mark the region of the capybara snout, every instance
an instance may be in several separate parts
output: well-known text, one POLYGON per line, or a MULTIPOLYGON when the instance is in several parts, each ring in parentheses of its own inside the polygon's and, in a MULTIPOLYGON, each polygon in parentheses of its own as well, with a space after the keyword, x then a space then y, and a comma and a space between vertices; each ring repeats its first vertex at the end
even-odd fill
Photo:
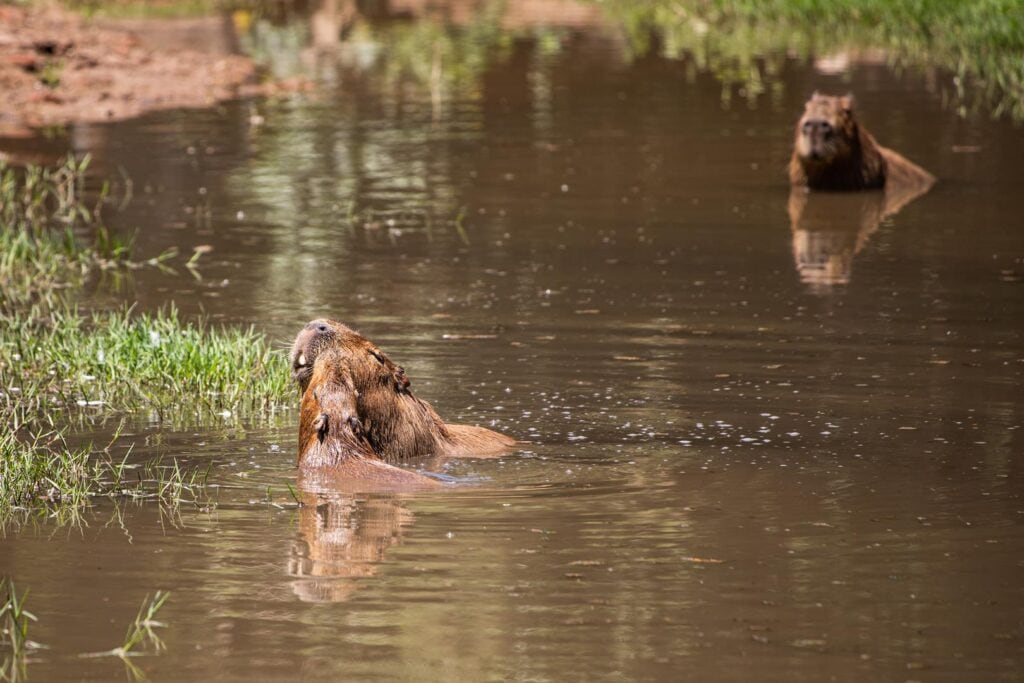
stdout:
POLYGON ((337 322, 325 319, 317 319, 306 324, 298 334, 290 352, 289 357, 293 378, 298 384, 301 392, 305 392, 313 373, 314 364, 321 351, 328 348, 342 348, 345 337, 358 337, 359 335, 349 328, 337 322))

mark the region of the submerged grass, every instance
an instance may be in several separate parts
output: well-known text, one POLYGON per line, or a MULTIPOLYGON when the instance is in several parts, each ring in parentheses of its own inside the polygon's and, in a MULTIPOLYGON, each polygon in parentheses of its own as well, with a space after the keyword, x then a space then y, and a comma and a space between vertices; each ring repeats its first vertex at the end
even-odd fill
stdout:
MULTIPOLYGON (((0 160, 0 298, 0 315, 5 316, 32 306, 42 308, 62 304, 61 295, 70 289, 82 286, 87 276, 96 271, 139 266, 129 260, 130 243, 111 233, 99 219, 103 205, 107 198, 109 186, 105 185, 100 189, 97 200, 90 204, 85 201, 85 180, 90 158, 86 156, 79 160, 70 156, 54 168, 31 166, 23 169, 12 167, 0 160), (87 243, 77 236, 82 232, 90 232, 91 240, 87 243)), ((172 250, 150 261, 156 263, 173 256, 172 250)))
MULTIPOLYGON (((29 623, 37 620, 36 616, 24 609, 28 590, 19 595, 13 581, 7 578, 0 578, 0 646, 4 646, 9 650, 8 655, 0 665, 0 681, 16 681, 27 679, 27 651, 43 647, 28 638, 29 623)), ((155 630, 167 626, 155 618, 170 596, 170 592, 157 590, 153 595, 146 595, 133 621, 129 625, 121 644, 108 651, 80 655, 84 657, 99 657, 114 656, 124 661, 129 680, 145 680, 145 675, 127 658, 139 655, 140 647, 148 646, 154 654, 166 650, 166 646, 155 630)))
POLYGON ((165 645, 154 629, 165 626, 165 624, 156 620, 155 616, 170 596, 170 592, 158 591, 153 595, 145 598, 135 618, 128 628, 122 645, 111 651, 111 653, 123 658, 129 656, 139 645, 148 643, 154 651, 159 652, 165 649, 165 645))
POLYGON ((635 53, 646 53, 656 41, 661 50, 674 58, 686 51, 722 79, 724 85, 743 85, 749 97, 764 91, 781 62, 792 53, 808 56, 859 48, 883 48, 892 64, 915 67, 939 67, 953 73, 951 98, 962 111, 984 102, 997 114, 1024 121, 1024 4, 1018 0, 919 0, 896 2, 889 0, 679 0, 595 0, 623 25, 635 53))
POLYGON ((153 653, 159 653, 167 647, 154 629, 166 626, 161 622, 156 620, 156 615, 169 597, 171 593, 159 590, 153 595, 145 598, 135 618, 129 625, 122 644, 108 651, 85 654, 81 657, 93 658, 113 656, 118 658, 124 663, 127 679, 133 681, 141 681, 148 680, 143 671, 128 658, 140 656, 139 646, 149 645, 153 653))
POLYGON ((102 480, 110 478, 109 474, 118 472, 106 462, 91 458, 89 449, 69 447, 61 430, 40 433, 24 438, 5 428, 0 434, 0 517, 5 517, 13 509, 41 502, 63 505, 74 509, 86 505, 89 495, 102 480))
POLYGON ((39 646, 28 639, 29 623, 38 620, 33 614, 25 609, 25 603, 29 591, 19 594, 12 580, 5 578, 0 580, 0 645, 6 646, 9 651, 3 662, 0 662, 0 681, 14 681, 26 678, 27 651, 39 646))

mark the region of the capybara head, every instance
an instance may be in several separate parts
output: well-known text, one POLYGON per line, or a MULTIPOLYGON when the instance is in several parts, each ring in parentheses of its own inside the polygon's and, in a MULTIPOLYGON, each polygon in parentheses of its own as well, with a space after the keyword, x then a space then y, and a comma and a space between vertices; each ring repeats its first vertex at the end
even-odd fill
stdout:
POLYGON ((804 113, 796 126, 794 147, 796 156, 806 164, 825 165, 849 158, 853 153, 853 146, 857 138, 856 123, 853 114, 853 98, 849 95, 840 97, 824 95, 815 92, 806 103, 804 113))
POLYGON ((348 327, 335 321, 326 319, 317 319, 306 324, 296 337, 289 355, 293 379, 299 384, 300 392, 304 393, 309 384, 316 361, 323 350, 331 348, 340 348, 360 336, 348 327))
POLYGON ((411 384, 403 368, 393 363, 377 346, 361 335, 343 324, 329 319, 317 319, 306 324, 297 336, 290 353, 293 377, 299 385, 301 392, 305 392, 309 385, 315 363, 321 354, 328 350, 337 351, 336 362, 344 365, 351 375, 355 387, 362 391, 377 385, 390 385, 398 393, 408 393, 411 384))

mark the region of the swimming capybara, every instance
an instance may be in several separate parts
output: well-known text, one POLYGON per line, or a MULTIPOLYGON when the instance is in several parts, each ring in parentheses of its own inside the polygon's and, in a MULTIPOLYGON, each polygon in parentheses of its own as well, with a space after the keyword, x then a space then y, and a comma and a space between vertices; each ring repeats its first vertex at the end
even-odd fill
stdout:
POLYGON ((827 96, 815 92, 805 105, 805 110, 796 127, 793 153, 789 165, 790 183, 795 186, 805 186, 811 189, 839 191, 877 189, 897 184, 928 188, 934 183, 934 176, 894 151, 878 145, 874 138, 854 117, 852 96, 827 96))
MULTIPOLYGON (((293 376, 304 393, 310 385, 319 359, 325 352, 330 351, 331 371, 338 373, 344 368, 355 389, 358 419, 368 442, 379 457, 391 461, 422 455, 469 457, 491 455, 505 451, 515 444, 515 439, 481 427, 446 424, 429 404, 413 395, 409 380, 402 367, 395 364, 373 343, 347 326, 333 320, 319 319, 309 323, 299 332, 290 354, 293 376)), ((325 365, 322 372, 329 371, 325 365)))
POLYGON ((300 411, 298 464, 300 487, 308 490, 355 491, 402 491, 440 487, 440 483, 434 479, 390 465, 379 458, 368 441, 357 411, 357 393, 342 350, 326 349, 318 354, 302 397, 300 411))

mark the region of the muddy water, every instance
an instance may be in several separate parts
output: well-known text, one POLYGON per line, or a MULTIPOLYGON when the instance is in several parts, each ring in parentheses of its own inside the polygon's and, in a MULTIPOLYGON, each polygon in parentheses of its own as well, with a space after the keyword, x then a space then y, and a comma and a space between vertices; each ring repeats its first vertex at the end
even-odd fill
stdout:
MULTIPOLYGON (((138 252, 211 245, 195 277, 140 270, 122 294, 97 293, 99 306, 136 298, 148 310, 173 300, 185 314, 256 326, 285 343, 305 319, 325 314, 354 324, 404 364, 418 392, 452 420, 492 425, 527 443, 504 459, 421 463, 463 483, 447 492, 420 496, 326 496, 292 507, 294 425, 287 418, 269 426, 157 427, 140 420, 128 430, 138 461, 160 454, 211 470, 209 500, 168 512, 155 505, 96 505, 80 530, 59 529, 45 520, 9 530, 0 542, 0 570, 31 590, 32 638, 49 646, 29 666, 31 680, 104 679, 124 675, 119 661, 76 657, 116 646, 147 591, 173 591, 161 615, 166 652, 133 660, 152 680, 681 680, 1018 680, 1024 659, 1023 236, 1020 170, 1024 141, 1019 126, 950 114, 927 80, 866 63, 829 76, 802 61, 789 61, 764 97, 726 100, 714 77, 654 56, 631 60, 615 31, 584 24, 545 35, 511 31, 464 83, 436 88, 373 66, 366 43, 293 57, 326 84, 317 98, 235 103, 209 110, 162 113, 114 126, 75 127, 67 140, 18 142, 20 149, 93 151, 99 171, 132 177, 134 200, 114 219, 120 229, 139 228, 138 252), (792 123, 812 89, 856 92, 864 120, 878 137, 938 175, 939 185, 890 216, 881 196, 791 198, 784 174, 792 123)), ((297 30, 280 34, 285 59, 297 30)))

